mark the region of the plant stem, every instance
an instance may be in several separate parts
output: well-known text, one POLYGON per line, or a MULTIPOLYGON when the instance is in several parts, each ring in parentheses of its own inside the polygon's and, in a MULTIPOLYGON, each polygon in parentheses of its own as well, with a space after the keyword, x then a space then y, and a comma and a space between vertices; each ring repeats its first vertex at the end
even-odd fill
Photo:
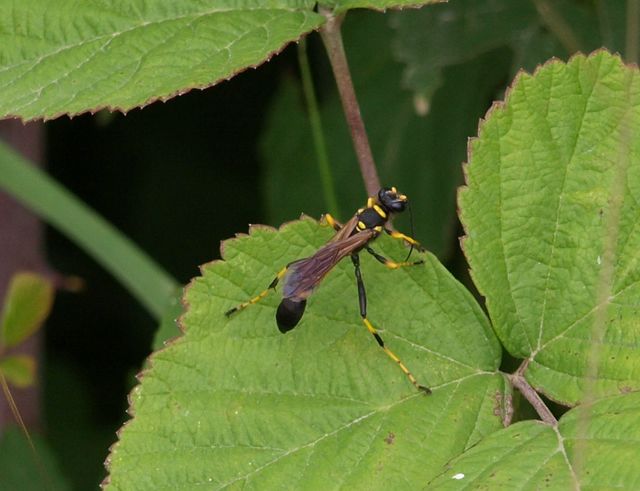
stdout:
POLYGON ((556 36, 567 52, 570 55, 580 50, 580 44, 575 34, 568 23, 562 17, 548 0, 532 0, 540 16, 551 32, 556 36))
POLYGON ((326 17, 327 21, 320 29, 320 33, 329 57, 341 100, 347 123, 349 127, 364 183, 369 196, 375 195, 380 188, 380 183, 364 124, 361 115, 349 69, 343 44, 340 29, 343 18, 342 16, 334 16, 332 12, 325 8, 320 8, 319 12, 326 17))
POLYGON ((640 0, 627 0, 627 15, 625 55, 625 61, 628 63, 633 63, 637 64, 639 62, 638 43, 638 39, 640 15, 640 0))
POLYGON ((509 375, 509 379, 513 386, 517 388, 527 400, 534 408, 542 420, 543 421, 554 426, 559 422, 548 408, 537 392, 532 388, 523 375, 525 369, 528 364, 528 360, 525 360, 514 374, 509 375))
MULTIPOLYGON (((0 302, 6 297, 12 276, 20 270, 28 270, 50 278, 58 274, 48 265, 44 251, 44 233, 45 225, 36 217, 10 196, 0 190, 0 302)), ((26 125, 17 120, 0 120, 0 140, 19 154, 32 166, 40 168, 44 165, 44 125, 39 122, 32 122, 26 125)), ((35 384, 15 391, 15 401, 0 397, 0 435, 13 420, 10 414, 13 410, 11 404, 20 409, 22 418, 27 427, 36 428, 42 425, 42 412, 41 387, 35 384)), ((26 355, 35 360, 37 365, 41 365, 44 333, 40 330, 11 350, 13 355, 26 355)), ((0 170, 0 180, 4 177, 0 170)))
POLYGON ((159 319, 169 304, 179 286, 176 281, 131 241, 81 201, 42 171, 30 165, 22 158, 0 142, 0 187, 37 215, 69 237, 100 263, 137 298, 155 319, 159 319))
POLYGON ((314 85, 307 54, 306 43, 306 39, 303 37, 298 46, 298 59, 300 67, 304 97, 307 105, 313 140, 322 186, 325 204, 329 212, 335 216, 339 216, 338 204, 332 177, 324 134, 320 117, 314 85))

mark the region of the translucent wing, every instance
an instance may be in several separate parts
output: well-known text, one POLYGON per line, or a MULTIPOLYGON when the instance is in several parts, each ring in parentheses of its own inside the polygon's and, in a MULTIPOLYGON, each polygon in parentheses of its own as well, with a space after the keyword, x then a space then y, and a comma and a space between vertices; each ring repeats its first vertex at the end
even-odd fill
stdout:
POLYGON ((313 255, 307 258, 296 261, 290 264, 284 278, 282 291, 284 298, 305 299, 311 294, 313 290, 338 262, 363 246, 377 235, 372 229, 367 229, 337 241, 332 241, 324 245, 313 255))

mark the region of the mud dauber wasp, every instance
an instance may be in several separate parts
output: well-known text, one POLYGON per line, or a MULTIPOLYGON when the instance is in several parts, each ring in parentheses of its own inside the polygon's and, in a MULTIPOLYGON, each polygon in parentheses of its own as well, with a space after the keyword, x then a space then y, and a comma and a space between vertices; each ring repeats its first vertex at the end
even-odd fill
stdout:
POLYGON ((411 262, 394 262, 381 255, 368 245, 384 231, 393 238, 398 239, 421 251, 425 250, 416 240, 404 234, 390 229, 386 226, 392 214, 403 212, 408 204, 407 197, 392 187, 380 189, 376 197, 369 197, 366 207, 359 209, 351 219, 343 225, 338 222, 329 214, 325 215, 325 219, 336 231, 335 236, 310 257, 291 262, 280 271, 268 287, 256 296, 226 312, 227 317, 261 300, 282 281, 282 300, 277 309, 276 318, 279 330, 283 333, 290 331, 298 324, 305 310, 307 299, 322 280, 339 261, 350 255, 354 265, 359 297, 360 314, 366 327, 386 354, 397 364, 415 387, 426 393, 431 393, 429 388, 420 384, 400 359, 388 348, 375 328, 367 318, 367 303, 365 287, 361 274, 359 253, 364 249, 385 266, 391 269, 422 264, 422 260, 411 262))

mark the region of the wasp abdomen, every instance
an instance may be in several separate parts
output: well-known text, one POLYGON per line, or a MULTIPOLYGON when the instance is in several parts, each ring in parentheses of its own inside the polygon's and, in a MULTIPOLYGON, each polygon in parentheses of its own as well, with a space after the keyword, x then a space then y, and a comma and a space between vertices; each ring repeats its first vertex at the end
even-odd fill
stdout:
POLYGON ((306 305, 306 299, 298 300, 294 300, 290 298, 284 298, 279 305, 276 314, 277 325, 281 333, 285 333, 293 329, 298 324, 304 313, 306 305))

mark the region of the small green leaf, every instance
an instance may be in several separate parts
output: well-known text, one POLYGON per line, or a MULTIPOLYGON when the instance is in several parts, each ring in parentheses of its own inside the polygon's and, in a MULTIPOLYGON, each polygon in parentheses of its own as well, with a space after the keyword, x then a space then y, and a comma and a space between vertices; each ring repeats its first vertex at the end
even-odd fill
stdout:
MULTIPOLYGON (((439 474, 446 462, 503 425, 500 416, 502 402, 510 393, 504 378, 496 371, 500 361, 500 349, 476 300, 428 253, 423 265, 391 271, 366 254, 362 254, 362 273, 367 286, 369 317, 390 349, 394 350, 421 382, 435 390, 429 397, 417 391, 394 362, 381 351, 360 320, 353 266, 346 259, 331 272, 309 299, 306 314, 298 327, 285 335, 278 332, 274 317, 279 295, 275 293, 227 319, 224 312, 265 288, 284 264, 312 253, 334 233, 309 218, 288 224, 277 231, 264 227, 253 227, 250 234, 223 243, 223 260, 208 264, 186 290, 187 313, 181 318, 186 334, 152 356, 151 365, 132 394, 131 421, 126 424, 109 459, 109 489, 182 489, 238 487, 325 489, 328 481, 346 488, 387 489, 400 483, 412 489, 439 474)), ((408 249, 385 235, 373 246, 387 257, 404 258, 408 249)))
POLYGON ((25 119, 53 118, 63 114, 74 114, 106 108, 126 111, 160 99, 165 100, 193 89, 207 87, 249 67, 259 65, 290 42, 321 25, 325 18, 313 12, 314 2, 309 0, 224 0, 213 2, 194 0, 175 1, 171 0, 138 0, 123 3, 113 2, 60 0, 53 10, 48 1, 25 0, 20 2, 4 2, 0 4, 1 39, 0 48, 0 117, 15 116, 25 119))
POLYGON ((640 488, 640 468, 637 464, 640 459, 640 392, 626 395, 613 396, 593 404, 573 409, 564 415, 556 428, 538 421, 528 421, 515 424, 504 430, 493 433, 460 457, 451 462, 447 471, 429 484, 428 489, 448 490, 485 489, 625 489, 632 490, 640 488))
POLYGON ((36 366, 36 362, 31 356, 23 355, 10 355, 0 359, 0 374, 4 376, 9 383, 19 388, 24 388, 33 385, 35 378, 36 366))
POLYGON ((532 75, 519 75, 504 104, 494 106, 481 126, 478 139, 471 142, 466 188, 460 193, 461 218, 467 232, 464 245, 476 284, 486 301, 496 331, 511 355, 529 360, 525 374, 532 385, 555 400, 571 404, 593 397, 640 389, 640 325, 637 300, 640 293, 640 262, 636 261, 640 243, 640 227, 636 227, 640 213, 640 81, 637 68, 624 66, 619 58, 602 51, 588 57, 576 56, 567 63, 552 61, 532 75))
POLYGON ((11 279, 2 312, 2 321, 0 325, 0 345, 6 348, 14 346, 20 343, 36 331, 42 324, 50 312, 53 303, 54 289, 50 280, 38 274, 24 272, 15 274, 11 279))

